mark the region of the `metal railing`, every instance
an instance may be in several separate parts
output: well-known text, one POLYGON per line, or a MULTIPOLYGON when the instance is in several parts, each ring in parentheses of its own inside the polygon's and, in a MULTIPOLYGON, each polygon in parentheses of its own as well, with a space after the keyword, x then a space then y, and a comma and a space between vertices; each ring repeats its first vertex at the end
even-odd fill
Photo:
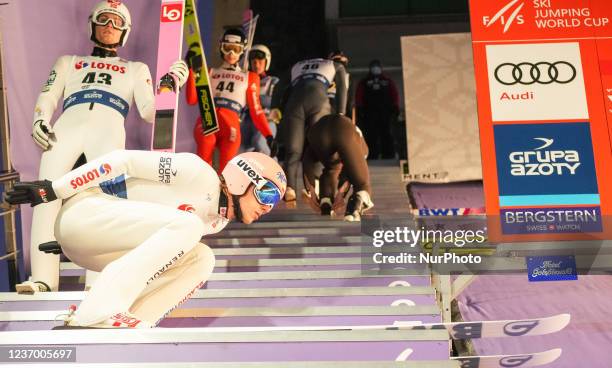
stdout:
MULTIPOLYGON (((2 82, 0 86, 0 153, 0 185, 4 185, 5 190, 10 189, 15 181, 19 179, 19 174, 12 169, 9 143, 10 139, 9 134, 9 119, 8 115, 6 93, 7 93, 4 75, 3 50, 2 34, 0 32, 0 78, 2 82)), ((2 204, 2 200, 0 197, 0 216, 3 220, 4 239, 6 254, 0 257, 0 261, 6 261, 8 269, 8 280, 11 291, 15 291, 15 284, 19 282, 18 256, 16 226, 16 207, 12 207, 2 204)))

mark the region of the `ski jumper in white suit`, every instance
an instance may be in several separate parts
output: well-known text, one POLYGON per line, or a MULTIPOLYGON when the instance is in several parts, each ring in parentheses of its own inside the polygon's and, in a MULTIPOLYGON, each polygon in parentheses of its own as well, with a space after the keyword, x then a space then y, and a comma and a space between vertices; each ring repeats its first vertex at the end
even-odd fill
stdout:
POLYGON ((221 183, 216 171, 194 154, 118 150, 90 162, 54 181, 53 188, 59 199, 66 199, 57 218, 55 233, 65 255, 78 265, 101 273, 71 319, 70 325, 88 326, 101 322, 118 313, 132 314, 147 325, 153 325, 190 296, 209 278, 214 266, 214 255, 208 247, 200 242, 202 235, 215 233, 223 229, 229 221, 225 216, 226 208, 220 207, 221 183))
MULTIPOLYGON (((152 83, 149 68, 144 63, 127 61, 116 57, 75 56, 67 55, 59 58, 52 69, 49 78, 37 100, 34 120, 43 120, 48 123, 61 99, 63 106, 63 112, 53 126, 55 141, 51 149, 43 152, 40 163, 39 178, 53 180, 70 171, 82 152, 89 161, 111 151, 125 148, 125 136, 124 121, 133 100, 135 102, 142 119, 152 124, 155 115, 152 83)), ((46 282, 53 290, 57 290, 59 278, 59 256, 38 251, 38 244, 55 240, 53 234, 53 225, 61 204, 57 201, 34 207, 31 234, 31 267, 33 280, 46 282)))

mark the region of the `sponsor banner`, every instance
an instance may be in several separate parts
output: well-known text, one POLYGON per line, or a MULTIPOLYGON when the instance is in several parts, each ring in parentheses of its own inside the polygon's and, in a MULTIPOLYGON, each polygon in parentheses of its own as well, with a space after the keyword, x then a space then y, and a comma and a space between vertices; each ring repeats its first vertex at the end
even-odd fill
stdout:
POLYGON ((412 210, 412 212, 415 216, 424 217, 450 216, 460 216, 481 215, 485 215, 485 208, 420 208, 412 210))
POLYGON ((489 93, 493 121, 513 121, 567 119, 581 119, 586 121, 589 117, 580 50, 578 42, 569 42, 565 43, 549 43, 486 45, 487 70, 490 87, 489 93))
POLYGON ((559 233, 577 233, 602 232, 602 219, 601 212, 599 207, 545 207, 543 208, 524 208, 502 209, 500 214, 502 230, 503 234, 536 234, 559 233))
POLYGON ((494 125, 494 131, 498 186, 501 206, 516 206, 574 204, 599 204, 598 188, 589 123, 564 123, 562 124, 528 124, 494 125), (590 196, 590 202, 582 202, 590 196))
POLYGON ((117 111, 126 119, 129 109, 129 105, 127 101, 118 96, 103 90, 85 90, 83 91, 79 91, 72 94, 64 100, 63 106, 63 110, 66 110, 71 107, 80 104, 89 104, 98 103, 109 107, 117 111))
POLYGON ((490 239, 494 241, 520 241, 586 239, 612 239, 612 146, 612 125, 608 122, 612 117, 612 9, 609 0, 469 0, 484 187, 490 239), (531 211, 537 208, 555 209, 576 208, 597 208, 602 218, 598 225, 581 225, 571 230, 572 223, 563 223, 558 227, 527 228, 527 225, 507 224, 495 218, 519 211, 531 211))
POLYGON ((542 257, 527 257, 526 260, 528 271, 528 278, 530 282, 549 281, 577 280, 577 270, 575 258, 574 256, 544 256, 542 257))
POLYGON ((594 0, 587 2, 583 0, 470 0, 470 12, 471 28, 474 41, 497 41, 504 40, 511 41, 535 39, 566 38, 581 38, 591 36, 596 33, 602 36, 612 36, 611 12, 609 5, 609 0, 594 0))

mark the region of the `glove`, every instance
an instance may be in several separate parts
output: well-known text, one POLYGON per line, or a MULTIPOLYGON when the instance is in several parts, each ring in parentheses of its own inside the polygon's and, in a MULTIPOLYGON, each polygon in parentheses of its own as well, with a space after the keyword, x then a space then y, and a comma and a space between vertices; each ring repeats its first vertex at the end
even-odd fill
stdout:
POLYGON ((201 72, 202 66, 202 57, 196 57, 196 52, 192 49, 190 48, 188 52, 186 53, 185 60, 189 68, 191 68, 194 72, 199 74, 201 72))
POLYGON ((38 119, 33 124, 33 131, 31 136, 36 144, 44 150, 49 149, 53 144, 50 136, 54 134, 53 130, 49 123, 41 119, 38 119))
POLYGON ((9 204, 14 205, 30 203, 32 208, 33 207, 42 203, 47 203, 57 199, 57 196, 52 187, 52 182, 48 180, 41 180, 43 181, 23 182, 17 182, 12 189, 5 193, 5 199, 9 204))
POLYGON ((266 137, 266 142, 270 150, 270 156, 273 157, 277 156, 278 152, 278 144, 277 142, 271 134, 270 136, 266 137))
POLYGON ((282 114, 280 110, 277 108, 275 108, 271 110, 269 116, 269 120, 270 120, 276 124, 279 124, 282 118, 282 114))
POLYGON ((62 250, 60 244, 56 241, 49 241, 51 242, 46 242, 39 245, 39 250, 45 253, 50 254, 62 254, 62 250))
POLYGON ((183 86, 187 80, 189 73, 189 69, 186 63, 182 60, 177 60, 171 65, 169 69, 169 73, 176 78, 179 86, 179 88, 183 86))

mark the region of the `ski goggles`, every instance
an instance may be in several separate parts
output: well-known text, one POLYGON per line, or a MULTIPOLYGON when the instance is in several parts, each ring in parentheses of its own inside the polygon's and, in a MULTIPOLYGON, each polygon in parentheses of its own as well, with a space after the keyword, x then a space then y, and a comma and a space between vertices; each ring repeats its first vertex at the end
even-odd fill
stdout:
POLYGON ((258 203, 272 207, 281 200, 281 192, 279 188, 271 181, 267 181, 262 187, 258 189, 257 186, 254 186, 254 195, 258 203))
POLYGON ((266 59, 266 54, 263 52, 259 50, 251 50, 249 53, 249 59, 266 59))
POLYGON ((233 52, 234 54, 238 55, 242 54, 244 50, 244 46, 242 44, 230 43, 222 43, 221 46, 221 52, 225 55, 229 54, 233 52))
POLYGON ((92 21, 95 25, 102 26, 106 26, 110 22, 112 25, 112 27, 118 30, 125 30, 128 28, 124 18, 117 14, 106 12, 104 12, 95 17, 92 21))

